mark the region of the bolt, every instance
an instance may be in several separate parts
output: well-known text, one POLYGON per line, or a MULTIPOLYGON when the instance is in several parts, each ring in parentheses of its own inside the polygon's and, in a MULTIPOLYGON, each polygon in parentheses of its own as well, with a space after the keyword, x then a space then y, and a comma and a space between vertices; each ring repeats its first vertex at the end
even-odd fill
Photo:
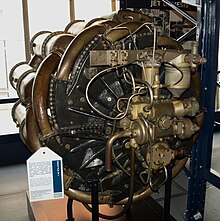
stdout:
POLYGON ((71 99, 68 100, 68 105, 73 105, 73 100, 71 99))
POLYGON ((125 184, 124 187, 126 189, 128 189, 129 185, 127 184, 125 184))
POLYGON ((80 102, 85 102, 86 101, 85 97, 81 97, 80 100, 80 102))
POLYGON ((70 144, 65 144, 65 149, 70 150, 70 144))
POLYGON ((112 101, 112 98, 111 97, 107 97, 107 101, 110 102, 112 101))

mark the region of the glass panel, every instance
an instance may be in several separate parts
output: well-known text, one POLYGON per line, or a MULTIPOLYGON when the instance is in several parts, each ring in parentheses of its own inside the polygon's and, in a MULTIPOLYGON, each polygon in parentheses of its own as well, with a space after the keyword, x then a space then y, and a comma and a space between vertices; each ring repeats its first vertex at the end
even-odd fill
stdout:
POLYGON ((13 0, 13 7, 11 1, 0 0, 0 58, 0 80, 1 78, 0 87, 0 98, 12 97, 16 97, 16 93, 14 89, 10 85, 8 76, 11 69, 15 64, 21 61, 25 60, 25 56, 23 30, 23 24, 22 7, 21 0, 13 0), (17 18, 16 19, 11 18, 17 18))
POLYGON ((111 9, 111 0, 94 0, 90 1, 86 0, 75 0, 75 7, 76 19, 79 19, 88 21, 94 18, 100 17, 101 16, 110 14, 112 12, 111 9))
POLYGON ((13 121, 11 113, 11 110, 14 104, 0 104, 0 120, 1 124, 0 131, 0 135, 4 135, 9 134, 18 133, 18 129, 13 121))
MULTIPOLYGON (((11 1, 0 0, 0 61, 0 99, 7 98, 12 98, 17 97, 17 93, 12 87, 9 81, 9 74, 12 67, 17 63, 25 60, 24 35, 23 25, 22 2, 21 0, 13 0, 13 6, 11 1)), ((18 132, 18 129, 12 119, 11 115, 11 111, 13 104, 0 104, 0 120, 1 124, 0 131, 0 135, 10 134, 18 132)))
POLYGON ((31 37, 35 34, 40 31, 63 31, 66 26, 69 22, 70 21, 69 10, 69 1, 57 0, 30 0, 28 1, 29 7, 29 17, 30 31, 30 35, 31 37))

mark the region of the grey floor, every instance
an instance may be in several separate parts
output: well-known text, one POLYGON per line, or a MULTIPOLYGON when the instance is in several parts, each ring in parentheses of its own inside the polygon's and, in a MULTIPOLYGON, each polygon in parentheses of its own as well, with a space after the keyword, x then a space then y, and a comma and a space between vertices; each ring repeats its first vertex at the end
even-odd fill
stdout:
MULTIPOLYGON (((0 221, 30 221, 28 215, 26 198, 27 184, 26 164, 20 164, 18 165, 8 166, 4 167, 0 167, 0 221)), ((171 214, 175 217, 177 221, 185 221, 185 214, 187 203, 187 196, 188 178, 183 171, 173 180, 172 189, 171 210, 171 214)), ((204 221, 220 221, 220 191, 210 184, 207 184, 207 188, 205 210, 205 214, 204 221)), ((213 144, 214 146, 212 164, 214 169, 220 172, 220 163, 219 159, 220 155, 220 133, 215 134, 213 144)), ((164 188, 162 187, 158 193, 154 193, 153 196, 162 206, 163 204, 163 198, 164 188)))

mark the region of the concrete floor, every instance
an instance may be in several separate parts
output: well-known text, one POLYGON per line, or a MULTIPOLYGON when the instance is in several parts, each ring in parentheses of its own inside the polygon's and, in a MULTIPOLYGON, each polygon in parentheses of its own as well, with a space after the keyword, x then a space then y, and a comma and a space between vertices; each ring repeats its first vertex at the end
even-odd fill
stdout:
MULTIPOLYGON (((30 221, 28 215, 26 198, 27 184, 26 164, 19 164, 17 165, 8 166, 4 167, 0 167, 0 221, 10 221, 14 220, 19 221, 30 221)), ((185 214, 187 203, 187 196, 188 178, 183 171, 173 180, 172 188, 171 213, 177 221, 185 221, 185 214)), ((220 191, 210 184, 207 184, 207 188, 205 210, 205 214, 204 221, 220 221, 220 191)), ((214 137, 213 146, 214 144, 213 152, 213 156, 212 163, 215 170, 220 171, 220 163, 219 159, 220 155, 220 133, 216 133, 214 137)), ((163 200, 164 186, 159 191, 159 193, 154 193, 152 196, 163 206, 163 200)))

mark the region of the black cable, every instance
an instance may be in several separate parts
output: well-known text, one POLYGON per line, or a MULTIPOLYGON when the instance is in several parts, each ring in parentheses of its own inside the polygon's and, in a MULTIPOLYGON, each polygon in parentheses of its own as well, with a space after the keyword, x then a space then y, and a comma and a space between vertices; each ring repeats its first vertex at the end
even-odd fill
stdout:
POLYGON ((164 61, 163 64, 166 64, 171 66, 180 72, 181 76, 179 80, 173 84, 172 85, 168 85, 170 88, 170 86, 174 86, 181 82, 183 78, 183 73, 181 69, 180 69, 174 64, 173 63, 164 61))

